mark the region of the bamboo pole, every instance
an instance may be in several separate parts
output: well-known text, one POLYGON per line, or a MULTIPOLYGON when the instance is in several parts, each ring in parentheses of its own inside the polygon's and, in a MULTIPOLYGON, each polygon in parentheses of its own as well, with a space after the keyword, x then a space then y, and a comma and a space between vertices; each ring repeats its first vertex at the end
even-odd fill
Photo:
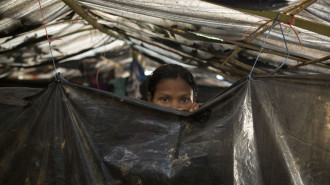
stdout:
MULTIPOLYGON (((232 61, 231 63, 238 66, 248 70, 250 71, 252 68, 252 66, 246 64, 236 59, 231 59, 232 61)), ((265 75, 269 75, 269 73, 267 73, 267 72, 257 68, 254 68, 254 72, 257 74, 265 75)))
POLYGON ((223 60, 222 65, 224 65, 228 62, 236 55, 241 51, 241 48, 240 47, 236 47, 232 53, 223 60))
POLYGON ((96 19, 95 19, 86 12, 76 1, 72 0, 62 0, 65 4, 69 6, 73 11, 79 15, 90 24, 95 28, 108 35, 115 38, 123 40, 120 35, 117 34, 104 27, 104 26, 98 23, 96 19))
MULTIPOLYGON (((289 21, 292 17, 305 9, 309 6, 316 2, 316 0, 306 0, 286 10, 281 14, 280 15, 278 21, 289 22, 289 21), (285 15, 290 15, 291 17, 287 19, 284 20, 286 21, 281 20, 282 14, 285 15)), ((268 25, 269 22, 267 22, 261 25, 245 39, 246 42, 250 42, 251 41, 271 28, 271 25, 268 25), (259 30, 263 28, 263 30, 259 31, 259 30)), ((269 20, 274 20, 277 18, 278 14, 277 12, 274 17, 269 20)), ((294 21, 290 24, 295 25, 292 23, 296 20, 292 20, 294 21)), ((275 25, 279 24, 278 23, 277 21, 275 25)))
MULTIPOLYGON (((289 13, 289 15, 294 15, 300 12, 309 6, 316 2, 316 0, 306 0, 289 9, 283 12, 284 14, 285 15, 289 13)), ((244 39, 243 42, 247 43, 251 41, 259 36, 268 30, 272 27, 272 24, 270 25, 267 24, 271 21, 269 21, 261 25, 251 34, 244 39)), ((239 52, 241 51, 241 48, 237 46, 233 52, 225 59, 223 63, 225 64, 226 63, 234 56, 239 52)), ((274 20, 275 18, 279 18, 283 15, 276 15, 276 17, 271 20, 274 20)), ((238 10, 241 11, 251 11, 249 10, 238 10)), ((294 19, 290 24, 294 24, 294 20, 295 21, 294 19)), ((278 22, 275 23, 278 24, 278 22)), ((253 12, 255 12, 254 10, 253 12)), ((286 22, 288 22, 287 20, 286 22)))
POLYGON ((315 3, 316 2, 318 1, 316 0, 304 0, 306 1, 301 2, 290 8, 284 11, 283 13, 286 13, 284 14, 290 13, 290 15, 293 15, 297 14, 305 9, 309 6, 315 3))
POLYGON ((326 56, 325 57, 313 60, 310 61, 305 63, 301 63, 297 65, 288 67, 288 68, 283 69, 278 71, 280 73, 286 71, 292 71, 292 70, 302 66, 306 66, 307 65, 316 63, 324 61, 330 59, 330 55, 326 56))
MULTIPOLYGON (((164 28, 181 36, 185 38, 190 39, 205 41, 212 42, 218 42, 211 39, 206 38, 197 36, 192 33, 181 30, 174 28, 164 28)), ((236 41, 228 39, 223 39, 223 42, 229 43, 246 48, 257 51, 261 50, 259 49, 261 48, 247 43, 236 41)), ((285 58, 287 57, 287 54, 285 54, 275 51, 269 50, 265 48, 263 49, 263 53, 267 53, 271 54, 285 58)), ((309 60, 298 57, 290 55, 289 54, 288 59, 289 59, 304 63, 309 62, 307 61, 309 60)), ((314 63, 310 65, 313 65, 324 68, 330 68, 328 66, 321 64, 314 63)), ((255 67, 254 72, 256 69, 255 67)))
MULTIPOLYGON (((228 66, 223 66, 222 63, 218 62, 208 62, 203 60, 196 57, 194 57, 186 53, 184 53, 168 47, 164 47, 163 45, 157 44, 153 42, 147 41, 143 39, 132 36, 126 33, 126 37, 133 38, 142 42, 158 47, 167 51, 172 52, 182 57, 198 62, 201 66, 205 66, 207 64, 211 64, 211 66, 219 70, 224 71, 238 75, 242 77, 248 75, 248 72, 242 71, 238 69, 232 68, 231 68, 228 66)), ((263 72, 258 71, 258 73, 263 74, 267 73, 263 71, 261 71, 263 72)), ((223 56, 219 57, 220 56, 215 56, 219 58, 224 58, 223 56)), ((237 64, 240 65, 240 63, 237 64)), ((246 67, 241 67, 244 68, 246 67)))
MULTIPOLYGON (((291 25, 317 33, 326 36, 330 37, 330 26, 323 24, 307 20, 301 18, 295 17, 291 25)), ((273 20, 278 16, 278 12, 266 11, 259 11, 251 10, 241 9, 231 8, 242 12, 243 12, 263 17, 273 20)), ((291 19, 293 15, 307 7, 306 5, 311 5, 307 3, 302 7, 300 6, 296 6, 292 9, 296 8, 296 10, 295 11, 291 11, 291 13, 281 13, 279 19, 279 21, 287 22, 291 19)), ((315 2, 315 0, 310 1, 306 0, 311 3, 311 4, 315 2)))
MULTIPOLYGON (((191 60, 194 61, 196 61, 203 65, 207 64, 208 62, 203 60, 196 57, 194 57, 188 54, 177 50, 170 47, 165 47, 166 45, 153 42, 142 39, 145 37, 138 38, 126 33, 126 37, 130 37, 143 42, 163 49, 181 56, 191 60)), ((230 59, 233 63, 234 64, 244 69, 251 70, 252 68, 252 66, 247 65, 240 61, 234 59, 230 59)), ((201 50, 202 51, 207 53, 217 58, 219 58, 219 60, 222 60, 226 58, 226 56, 210 53, 209 51, 201 50)), ((265 71, 259 69, 255 69, 255 73, 263 75, 270 74, 265 71)), ((237 71, 234 72, 237 74, 246 74, 248 73, 237 71)), ((221 68, 224 70, 228 70, 228 68, 226 67, 221 68)), ((218 63, 221 64, 223 66, 224 64, 222 63, 218 63)), ((191 46, 186 46, 189 47, 191 46)))

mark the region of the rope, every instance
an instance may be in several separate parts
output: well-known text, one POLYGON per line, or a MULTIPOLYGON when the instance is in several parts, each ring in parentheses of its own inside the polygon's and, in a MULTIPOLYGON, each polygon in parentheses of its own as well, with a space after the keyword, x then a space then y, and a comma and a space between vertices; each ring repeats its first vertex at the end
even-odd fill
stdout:
POLYGON ((42 6, 41 5, 40 0, 38 0, 41 13, 42 17, 45 30, 48 43, 50 52, 52 59, 53 64, 55 73, 55 80, 59 82, 60 82, 60 79, 62 79, 67 82, 68 82, 68 81, 64 79, 64 78, 60 76, 60 73, 57 73, 55 62, 54 56, 53 56, 51 48, 51 42, 53 42, 55 40, 61 40, 61 38, 57 38, 58 35, 55 36, 55 38, 56 39, 50 40, 48 35, 45 21, 42 10, 42 6))
MULTIPOLYGON (((299 42, 301 47, 303 47, 299 37, 297 33, 293 27, 292 28, 292 24, 294 20, 294 14, 291 18, 288 23, 281 21, 278 20, 280 15, 280 12, 275 20, 274 20, 272 25, 260 50, 252 68, 248 76, 249 76, 250 80, 254 80, 251 78, 252 72, 254 69, 258 59, 260 55, 262 50, 263 50, 264 46, 265 43, 268 38, 272 28, 274 27, 276 22, 278 22, 280 26, 281 31, 286 48, 287 55, 286 58, 282 64, 271 72, 270 74, 272 74, 281 68, 286 62, 287 61, 290 54, 289 51, 285 37, 282 27, 281 23, 285 24, 290 26, 290 27, 294 32, 299 42)), ((272 20, 260 20, 255 23, 248 29, 244 35, 243 34, 242 40, 244 39, 246 35, 251 29, 253 27, 258 23, 262 21, 267 21, 266 24, 270 22, 272 20)))
MULTIPOLYGON (((277 21, 280 23, 282 23, 290 26, 290 27, 294 32, 299 42, 301 47, 303 47, 303 46, 297 32, 296 31, 292 26, 292 24, 294 20, 295 16, 293 15, 289 21, 288 23, 281 21, 277 21)), ((260 20, 256 22, 245 32, 245 33, 242 38, 242 40, 243 40, 249 31, 258 23, 264 21, 266 21, 265 25, 266 24, 267 24, 273 20, 260 20)))
POLYGON ((292 26, 292 24, 294 20, 295 16, 293 15, 291 19, 290 19, 288 23, 281 21, 278 22, 291 26, 290 27, 294 32, 299 42, 301 47, 303 47, 303 46, 299 37, 296 31, 292 26))
POLYGON ((268 33, 265 39, 259 52, 252 68, 248 76, 250 80, 253 80, 251 77, 253 71, 260 55, 263 49, 267 39, 268 39, 269 36, 272 29, 275 25, 275 24, 278 20, 280 16, 280 12, 277 17, 273 22, 271 27, 270 28, 268 33))
POLYGON ((242 38, 242 40, 243 40, 249 31, 258 23, 262 21, 266 21, 265 25, 266 24, 267 24, 273 20, 260 20, 256 22, 245 32, 245 33, 242 38))
POLYGON ((282 64, 271 72, 271 74, 272 74, 281 68, 286 62, 287 61, 290 54, 289 53, 288 47, 286 42, 285 35, 284 35, 282 27, 280 21, 279 23, 280 27, 283 38, 286 48, 287 53, 287 57, 286 58, 282 64))

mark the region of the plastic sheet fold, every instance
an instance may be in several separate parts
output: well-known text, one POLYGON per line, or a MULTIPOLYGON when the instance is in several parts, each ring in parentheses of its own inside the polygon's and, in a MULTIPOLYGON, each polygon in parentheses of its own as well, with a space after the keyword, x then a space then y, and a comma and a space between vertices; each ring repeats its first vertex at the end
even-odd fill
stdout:
POLYGON ((330 80, 329 75, 312 75, 308 76, 288 76, 256 77, 254 81, 242 79, 206 103, 197 111, 190 113, 172 110, 140 100, 136 100, 102 91, 68 83, 51 83, 47 89, 15 88, 0 88, 0 184, 12 185, 33 184, 78 184, 85 185, 126 184, 167 184, 193 185, 234 184, 265 184, 269 185, 288 184, 330 184, 330 80))

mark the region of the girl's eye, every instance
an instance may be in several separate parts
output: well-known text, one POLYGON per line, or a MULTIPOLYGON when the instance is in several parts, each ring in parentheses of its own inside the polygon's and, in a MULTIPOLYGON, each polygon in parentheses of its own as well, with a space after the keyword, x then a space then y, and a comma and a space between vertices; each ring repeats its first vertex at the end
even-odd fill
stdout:
POLYGON ((187 102, 191 99, 188 98, 182 98, 182 102, 187 102))
POLYGON ((163 97, 162 96, 161 101, 166 102, 168 101, 168 98, 167 97, 163 97))

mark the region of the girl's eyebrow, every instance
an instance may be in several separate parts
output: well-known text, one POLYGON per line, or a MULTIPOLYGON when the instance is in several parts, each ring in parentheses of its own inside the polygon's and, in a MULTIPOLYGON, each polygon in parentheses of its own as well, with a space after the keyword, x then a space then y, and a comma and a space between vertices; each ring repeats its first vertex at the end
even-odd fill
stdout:
POLYGON ((159 93, 159 96, 171 96, 171 94, 169 93, 159 93))
POLYGON ((183 94, 179 96, 181 97, 190 97, 191 96, 190 92, 189 94, 183 94))

